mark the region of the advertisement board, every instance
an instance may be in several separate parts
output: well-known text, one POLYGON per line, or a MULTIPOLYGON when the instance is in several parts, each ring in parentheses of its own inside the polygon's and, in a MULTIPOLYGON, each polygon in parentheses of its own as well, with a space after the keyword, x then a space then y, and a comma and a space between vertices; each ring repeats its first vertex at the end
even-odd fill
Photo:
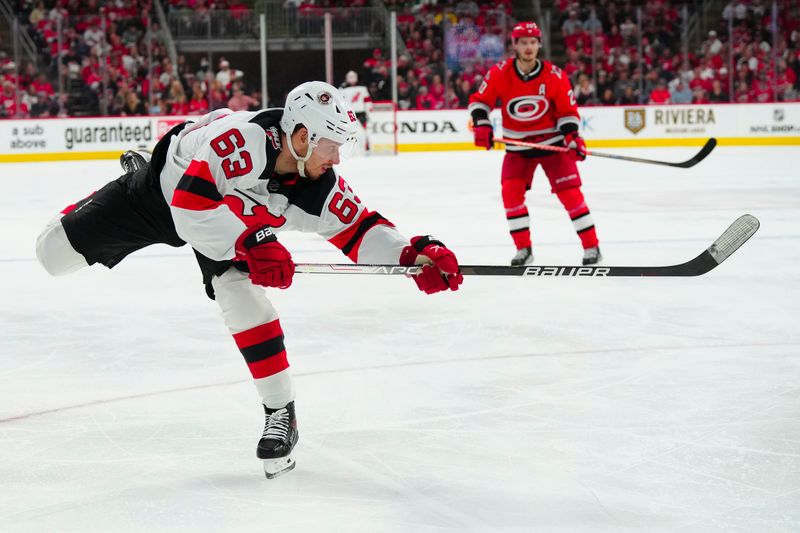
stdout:
MULTIPOLYGON (((800 145, 800 103, 776 104, 584 107, 580 109, 581 119, 581 132, 590 148, 617 147, 689 146, 704 144, 709 137, 716 137, 721 145, 800 145)), ((447 111, 401 111, 397 113, 398 146, 399 152, 474 149, 470 117, 465 110, 447 111)), ((500 111, 496 109, 491 114, 496 136, 502 137, 502 123, 500 111)), ((393 124, 385 122, 370 125, 371 131, 392 132, 393 124)))
MULTIPOLYGON (((581 132, 590 148, 621 147, 685 146, 702 145, 710 137, 716 137, 722 146, 769 145, 800 145, 800 103, 762 104, 585 107, 581 109, 581 132)), ((125 149, 151 147, 168 130, 189 117, 116 117, 104 118, 0 120, 0 162, 118 158, 125 149)), ((466 110, 441 110, 437 111, 399 111, 397 115, 398 151, 474 150, 470 116, 466 110)), ((392 114, 385 114, 386 119, 372 122, 367 127, 373 135, 391 133, 396 126, 391 120, 392 114)), ((491 116, 497 136, 502 136, 500 112, 494 109, 491 116)))
POLYGON ((160 137, 173 126, 183 121, 185 117, 115 117, 113 118, 89 118, 6 120, 0 120, 0 162, 118 158, 122 151, 132 148, 151 148, 160 137))
POLYGON ((716 137, 721 145, 745 145, 800 144, 800 104, 796 103, 780 104, 696 105, 589 107, 581 109, 582 134, 592 146, 624 147, 633 146, 672 146, 702 144, 710 137, 716 137))

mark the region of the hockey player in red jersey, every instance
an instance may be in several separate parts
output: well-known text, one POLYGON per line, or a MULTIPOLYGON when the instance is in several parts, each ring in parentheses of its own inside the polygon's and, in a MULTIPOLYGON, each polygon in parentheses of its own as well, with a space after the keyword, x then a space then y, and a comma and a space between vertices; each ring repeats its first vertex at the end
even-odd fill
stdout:
POLYGON ((66 208, 49 223, 36 241, 37 259, 51 275, 62 275, 98 262, 111 269, 127 255, 151 244, 162 243, 177 247, 190 243, 198 260, 207 294, 219 304, 225 323, 250 370, 266 414, 266 426, 256 449, 269 479, 295 467, 291 454, 298 438, 294 404, 295 395, 278 315, 261 287, 288 288, 293 281, 294 265, 289 251, 275 237, 284 230, 316 232, 355 262, 424 265, 414 280, 418 288, 428 294, 446 290, 457 290, 463 279, 455 255, 432 236, 403 237, 386 218, 370 210, 334 170, 343 146, 352 143, 357 119, 334 87, 322 82, 307 82, 289 92, 285 108, 252 112, 221 109, 175 127, 158 142, 149 161, 134 151, 122 155, 125 174, 79 202, 66 208))
POLYGON ((573 149, 567 153, 538 150, 507 144, 501 173, 502 197, 511 236, 518 251, 511 261, 512 266, 526 265, 533 261, 529 215, 525 202, 525 194, 531 187, 534 171, 541 165, 550 182, 551 190, 567 210, 584 249, 583 265, 597 264, 602 258, 593 221, 580 187, 582 182, 575 162, 586 158, 586 146, 578 131, 580 120, 572 88, 565 73, 549 62, 537 59, 541 41, 541 32, 534 22, 524 22, 515 25, 512 31, 512 42, 517 57, 507 59, 491 68, 477 92, 470 96, 469 107, 473 122, 475 145, 489 149, 493 147, 493 127, 488 115, 498 102, 502 110, 503 135, 507 138, 543 144, 566 146, 573 149))

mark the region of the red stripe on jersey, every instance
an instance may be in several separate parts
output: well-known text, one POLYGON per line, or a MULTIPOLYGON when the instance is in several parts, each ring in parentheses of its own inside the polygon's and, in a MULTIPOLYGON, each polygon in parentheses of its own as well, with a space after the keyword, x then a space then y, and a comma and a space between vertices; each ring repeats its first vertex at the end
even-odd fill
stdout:
POLYGON ((285 350, 264 360, 252 363, 248 363, 248 367, 254 379, 265 378, 276 374, 287 369, 289 366, 285 350))
POLYGON ((74 204, 71 204, 65 207, 60 213, 65 215, 71 212, 77 208, 77 206, 87 199, 94 195, 96 191, 93 191, 92 193, 83 200, 74 204))
POLYGON ((185 173, 187 175, 197 177, 212 183, 216 186, 216 182, 210 170, 208 163, 205 161, 192 160, 185 173))
POLYGON ((212 210, 219 206, 221 202, 209 199, 199 195, 194 194, 190 192, 181 190, 175 190, 171 204, 172 206, 195 211, 212 210))
POLYGON ((365 209, 354 223, 350 226, 330 239, 329 242, 341 250, 349 241, 358 229, 359 225, 371 212, 365 209))
POLYGON ((365 209, 356 221, 349 227, 329 240, 329 242, 344 252, 344 248, 350 245, 350 249, 346 252, 346 256, 353 262, 358 262, 358 253, 365 234, 373 227, 380 225, 386 225, 393 227, 391 222, 381 217, 376 212, 365 209), (371 225, 365 232, 361 227, 365 220, 374 215, 378 217, 374 222, 370 222, 371 225), (359 231, 363 232, 354 243, 352 240, 359 231))
MULTIPOLYGON (((347 254, 347 257, 351 259, 354 263, 358 263, 358 255, 363 238, 366 233, 361 236, 355 244, 351 252, 347 254)), ((376 227, 380 225, 386 225, 390 227, 394 227, 394 224, 389 221, 385 219, 378 219, 372 227, 376 227)))
POLYGON ((255 327, 233 335, 234 340, 240 350, 272 339, 283 334, 283 332, 278 319, 255 327))
MULTIPOLYGON (((359 231, 362 222, 371 215, 375 214, 375 211, 369 211, 365 209, 358 218, 351 226, 327 241, 341 250, 352 240, 354 235, 359 231)), ((354 263, 358 263, 358 250, 361 246, 361 243, 364 239, 365 231, 364 235, 361 235, 346 255, 354 263)), ((383 224, 392 224, 387 220, 383 220, 383 224)), ((377 221, 376 226, 382 222, 377 221)))
POLYGON ((65 207, 60 213, 65 215, 75 210, 78 204, 77 203, 75 204, 71 204, 65 207))

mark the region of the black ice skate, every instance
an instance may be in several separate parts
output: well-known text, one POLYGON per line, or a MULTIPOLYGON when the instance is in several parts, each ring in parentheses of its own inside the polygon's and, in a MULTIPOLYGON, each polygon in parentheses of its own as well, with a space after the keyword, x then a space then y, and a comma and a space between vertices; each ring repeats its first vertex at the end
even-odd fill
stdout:
POLYGON ((299 436, 295 414, 294 402, 290 402, 285 407, 277 409, 270 409, 264 406, 266 418, 265 427, 257 448, 257 457, 263 460, 266 478, 271 479, 292 470, 295 466, 295 462, 291 455, 292 451, 298 440, 299 436))
POLYGON ((582 262, 583 265, 593 265, 597 264, 601 262, 603 257, 600 251, 599 247, 593 247, 584 250, 584 254, 582 262))
POLYGON ((148 150, 129 150, 120 155, 120 165, 126 173, 132 173, 146 165, 150 160, 153 154, 148 150))
POLYGON ((532 263, 533 259, 532 251, 530 247, 519 249, 511 261, 511 266, 522 266, 527 265, 532 263))

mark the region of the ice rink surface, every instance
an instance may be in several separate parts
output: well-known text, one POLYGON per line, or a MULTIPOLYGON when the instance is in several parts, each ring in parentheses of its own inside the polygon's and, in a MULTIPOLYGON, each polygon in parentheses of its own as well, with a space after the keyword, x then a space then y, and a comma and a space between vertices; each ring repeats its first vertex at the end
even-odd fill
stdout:
MULTIPOLYGON (((112 271, 96 266, 62 278, 50 278, 34 260, 35 235, 56 212, 120 174, 116 161, 1 165, 6 192, 0 199, 0 531, 362 531, 366 532, 575 531, 800 531, 800 218, 800 148, 722 148, 693 169, 683 170, 597 159, 582 163, 584 191, 596 223, 607 265, 660 265, 680 263, 699 254, 738 216, 747 212, 761 219, 761 230, 720 267, 699 278, 467 278, 458 293, 425 296, 405 278, 297 275, 290 290, 269 292, 279 312, 296 381, 300 437, 295 471, 275 480, 266 480, 254 452, 264 418, 246 366, 203 289, 191 250, 156 246, 130 257, 112 271)), ((392 220, 406 236, 433 233, 455 250, 462 263, 506 264, 513 254, 499 197, 500 152, 447 153, 354 159, 339 169, 367 206, 392 220)), ((536 264, 578 264, 582 252, 569 220, 540 174, 529 197, 536 264)), ((314 235, 281 234, 297 261, 344 262, 344 256, 314 235)), ((674 160, 687 159, 696 148, 623 151, 674 160)))

